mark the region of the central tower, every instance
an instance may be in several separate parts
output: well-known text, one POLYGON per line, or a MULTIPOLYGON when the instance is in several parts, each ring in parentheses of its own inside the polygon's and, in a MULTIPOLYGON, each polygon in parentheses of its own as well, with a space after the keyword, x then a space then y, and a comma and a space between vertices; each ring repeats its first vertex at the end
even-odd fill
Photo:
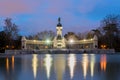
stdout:
POLYGON ((66 47, 65 40, 65 39, 62 35, 62 31, 63 27, 62 26, 60 16, 58 19, 58 23, 56 28, 57 32, 56 30, 57 34, 56 37, 54 39, 54 43, 53 44, 54 48, 65 48, 66 47))
POLYGON ((59 16, 58 21, 58 23, 56 28, 57 32, 57 37, 62 37, 62 30, 63 28, 61 23, 60 22, 61 20, 59 16))

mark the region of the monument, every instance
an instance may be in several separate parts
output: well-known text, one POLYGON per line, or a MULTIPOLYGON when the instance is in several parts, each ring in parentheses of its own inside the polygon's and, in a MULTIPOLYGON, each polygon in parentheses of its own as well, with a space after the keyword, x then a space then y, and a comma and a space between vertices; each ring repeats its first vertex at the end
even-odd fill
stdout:
POLYGON ((44 45, 46 46, 43 47, 42 48, 47 48, 58 49, 65 49, 69 47, 71 45, 77 45, 77 48, 80 49, 94 49, 98 47, 98 39, 96 35, 93 35, 95 36, 91 39, 76 40, 72 41, 74 40, 66 40, 63 35, 62 32, 63 28, 61 22, 61 18, 58 18, 58 23, 56 27, 56 35, 52 41, 49 41, 49 45, 46 45, 46 43, 46 41, 42 40, 29 40, 27 39, 23 36, 21 41, 22 45, 22 47, 21 45, 22 50, 32 50, 37 49, 37 50, 41 49, 41 47, 41 44, 42 46, 44 45), (45 47, 47 46, 53 46, 51 47, 45 47))
POLYGON ((54 48, 65 48, 66 47, 65 40, 65 39, 62 35, 62 30, 63 28, 61 23, 59 22, 61 21, 59 17, 58 19, 58 23, 56 29, 57 30, 57 34, 53 41, 54 42, 53 45, 54 48))

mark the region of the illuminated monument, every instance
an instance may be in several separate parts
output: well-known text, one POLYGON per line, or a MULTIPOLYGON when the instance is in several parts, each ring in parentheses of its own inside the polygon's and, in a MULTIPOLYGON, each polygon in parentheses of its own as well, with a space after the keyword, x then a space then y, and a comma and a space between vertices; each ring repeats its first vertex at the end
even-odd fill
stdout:
POLYGON ((96 35, 91 39, 76 40, 67 40, 63 37, 62 32, 63 26, 62 28, 61 20, 62 19, 58 18, 58 23, 56 29, 57 31, 55 32, 57 32, 55 37, 52 41, 46 40, 47 41, 39 40, 29 40, 24 37, 23 36, 21 41, 22 43, 22 47, 21 45, 22 50, 35 50, 36 48, 36 50, 48 48, 48 49, 52 48, 50 49, 60 49, 73 48, 69 46, 75 45, 76 47, 77 45, 76 49, 92 49, 97 48, 98 44, 98 39, 96 35))
POLYGON ((65 39, 62 35, 62 30, 63 28, 61 23, 60 22, 60 17, 58 20, 57 28, 56 26, 57 34, 53 41, 54 43, 53 44, 54 48, 65 48, 66 46, 65 39))

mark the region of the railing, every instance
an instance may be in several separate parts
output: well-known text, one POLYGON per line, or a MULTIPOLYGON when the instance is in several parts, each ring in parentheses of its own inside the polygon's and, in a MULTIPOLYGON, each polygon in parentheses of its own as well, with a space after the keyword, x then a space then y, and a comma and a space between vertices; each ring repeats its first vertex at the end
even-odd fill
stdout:
POLYGON ((51 51, 52 54, 52 51, 66 51, 66 55, 67 53, 67 51, 71 51, 74 52, 79 51, 77 52, 87 53, 100 54, 114 53, 115 53, 115 50, 113 49, 42 49, 38 50, 7 50, 6 49, 5 54, 31 54, 35 52, 47 51, 51 51))

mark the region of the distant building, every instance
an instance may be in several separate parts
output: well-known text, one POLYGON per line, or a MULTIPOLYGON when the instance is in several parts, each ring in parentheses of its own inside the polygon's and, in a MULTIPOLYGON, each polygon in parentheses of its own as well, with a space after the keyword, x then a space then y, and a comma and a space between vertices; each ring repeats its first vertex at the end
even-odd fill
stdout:
POLYGON ((61 23, 61 19, 59 17, 58 19, 58 23, 56 28, 57 32, 57 33, 54 39, 52 40, 54 41, 44 40, 46 41, 40 40, 28 40, 24 37, 23 36, 21 41, 22 43, 22 49, 25 50, 29 50, 38 49, 36 50, 47 48, 56 48, 54 49, 58 48, 56 49, 69 48, 74 48, 85 49, 83 48, 87 49, 85 48, 90 49, 97 48, 98 46, 98 39, 96 35, 93 35, 95 36, 91 39, 88 39, 78 40, 74 38, 74 35, 72 40, 72 35, 70 39, 70 40, 64 38, 62 34, 62 30, 63 28, 61 23))

